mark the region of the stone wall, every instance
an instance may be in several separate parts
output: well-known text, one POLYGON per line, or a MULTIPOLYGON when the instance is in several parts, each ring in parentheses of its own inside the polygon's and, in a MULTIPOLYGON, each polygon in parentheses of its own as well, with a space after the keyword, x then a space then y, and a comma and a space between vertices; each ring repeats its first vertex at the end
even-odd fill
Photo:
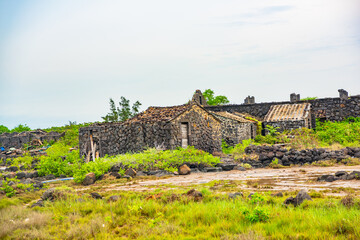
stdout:
POLYGON ((19 133, 13 132, 15 133, 4 133, 0 135, 0 147, 4 147, 5 149, 14 148, 20 149, 20 148, 24 147, 24 144, 30 144, 31 146, 31 142, 36 139, 39 140, 44 143, 45 141, 47 142, 56 141, 60 138, 64 136, 64 133, 53 132, 49 132, 49 133, 42 130, 36 130, 34 131, 30 131, 19 133))
POLYGON ((256 130, 254 124, 250 123, 239 123, 238 121, 227 118, 217 115, 218 118, 222 121, 221 124, 221 135, 223 140, 230 146, 234 146, 239 143, 246 139, 253 139, 255 136, 256 130))
POLYGON ((334 159, 338 161, 352 157, 360 158, 360 148, 346 148, 339 150, 335 151, 319 148, 300 150, 291 149, 289 150, 283 147, 279 146, 257 146, 251 145, 245 149, 245 154, 254 154, 258 156, 258 160, 252 160, 249 158, 242 159, 242 163, 248 163, 254 167, 266 167, 276 158, 278 159, 278 163, 285 166, 289 166, 292 164, 302 165, 307 163, 310 164, 316 161, 325 160, 329 160, 334 159))
POLYGON ((152 124, 136 123, 127 124, 115 123, 110 123, 80 128, 79 133, 79 140, 80 156, 87 156, 91 151, 90 134, 93 138, 93 144, 96 144, 96 148, 95 152, 98 151, 100 156, 121 154, 129 152, 137 152, 142 151, 149 147, 158 147, 162 144, 162 148, 169 149, 171 148, 170 143, 172 138, 171 125, 165 122, 157 122, 152 124))
POLYGON ((252 104, 230 105, 209 106, 205 107, 207 109, 211 111, 223 111, 234 112, 247 113, 260 119, 260 120, 264 118, 267 113, 272 105, 304 103, 307 102, 311 103, 311 110, 315 118, 322 118, 326 120, 335 121, 339 121, 351 116, 356 117, 360 117, 360 96, 353 96, 346 99, 336 98, 327 98, 304 101, 290 102, 289 101, 281 102, 258 103, 252 104))
POLYGON ((269 134, 268 133, 268 132, 265 128, 268 124, 269 125, 276 128, 277 127, 278 127, 277 131, 279 132, 283 132, 285 130, 292 130, 301 128, 308 127, 308 126, 304 120, 301 120, 297 121, 290 121, 272 122, 263 122, 264 127, 265 135, 269 134))

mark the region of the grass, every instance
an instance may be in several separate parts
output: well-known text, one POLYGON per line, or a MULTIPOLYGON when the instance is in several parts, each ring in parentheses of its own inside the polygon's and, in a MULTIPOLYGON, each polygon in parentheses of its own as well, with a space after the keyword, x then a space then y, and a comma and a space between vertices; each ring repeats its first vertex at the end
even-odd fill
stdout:
MULTIPOLYGON (((70 189, 66 187, 57 189, 66 192, 65 197, 53 202, 45 202, 45 207, 29 209, 23 206, 20 200, 12 204, 8 204, 0 210, 0 238, 9 239, 99 239, 135 239, 271 239, 360 239, 360 230, 357 223, 360 216, 360 211, 359 199, 352 197, 345 200, 327 197, 320 193, 310 191, 313 201, 306 201, 299 207, 286 206, 282 204, 287 196, 295 193, 289 193, 280 198, 271 197, 268 192, 256 193, 252 199, 247 198, 248 193, 244 193, 244 197, 229 199, 223 188, 216 191, 210 190, 211 186, 221 185, 225 187, 237 184, 229 181, 217 181, 198 187, 203 194, 203 200, 195 201, 186 195, 187 190, 175 190, 169 191, 159 190, 147 192, 121 192, 113 191, 100 193, 105 199, 97 200, 90 198, 88 194, 70 189), (120 200, 110 203, 107 199, 112 195, 120 195, 120 200), (82 202, 78 201, 82 197, 82 202)), ((0 206, 9 201, 4 197, 0 202, 0 206)))

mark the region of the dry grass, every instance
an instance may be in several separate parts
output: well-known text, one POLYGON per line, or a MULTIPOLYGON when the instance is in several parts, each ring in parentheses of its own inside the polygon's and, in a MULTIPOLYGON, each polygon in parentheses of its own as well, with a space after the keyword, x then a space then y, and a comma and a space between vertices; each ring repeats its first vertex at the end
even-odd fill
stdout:
POLYGON ((247 233, 240 234, 233 236, 224 236, 219 239, 223 240, 261 240, 266 239, 261 235, 252 231, 250 231, 247 233))
POLYGON ((330 159, 332 160, 322 160, 316 161, 310 164, 313 166, 322 167, 326 167, 335 166, 337 163, 338 162, 334 159, 330 159))
POLYGON ((82 239, 87 240, 85 239, 95 238, 98 233, 102 230, 105 229, 105 224, 104 220, 101 216, 97 216, 93 218, 87 223, 83 224, 72 224, 67 232, 66 231, 65 238, 68 239, 82 239))
POLYGON ((18 206, 14 206, 0 210, 0 238, 3 238, 7 236, 18 229, 25 230, 31 230, 38 229, 47 225, 47 224, 50 219, 50 215, 46 213, 37 212, 31 211, 22 207, 18 206))
POLYGON ((341 199, 341 204, 342 204, 347 207, 350 207, 354 205, 354 197, 352 195, 349 195, 345 196, 345 197, 341 199))

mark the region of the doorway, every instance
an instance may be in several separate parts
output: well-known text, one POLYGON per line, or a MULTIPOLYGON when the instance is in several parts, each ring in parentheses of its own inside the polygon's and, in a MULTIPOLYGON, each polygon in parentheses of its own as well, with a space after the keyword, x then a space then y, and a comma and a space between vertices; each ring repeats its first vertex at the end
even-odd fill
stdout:
POLYGON ((181 146, 182 148, 186 148, 188 147, 189 137, 189 128, 188 130, 189 126, 188 123, 181 123, 181 146))

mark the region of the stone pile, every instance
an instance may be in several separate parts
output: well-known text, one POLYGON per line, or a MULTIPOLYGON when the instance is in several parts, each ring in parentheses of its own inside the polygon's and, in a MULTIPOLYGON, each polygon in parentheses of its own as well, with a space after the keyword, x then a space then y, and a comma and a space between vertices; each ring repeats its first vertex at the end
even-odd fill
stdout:
POLYGON ((323 160, 330 160, 334 159, 338 161, 352 157, 360 158, 360 148, 349 148, 349 147, 339 150, 334 151, 321 148, 308 149, 304 150, 287 149, 281 146, 274 145, 272 146, 259 146, 251 145, 246 148, 245 151, 246 154, 254 154, 258 155, 258 161, 251 160, 246 158, 242 160, 243 163, 247 163, 257 168, 265 167, 269 165, 275 158, 278 159, 278 164, 286 166, 290 166, 291 164, 295 164, 302 165, 306 163, 310 164, 313 162, 323 160))
POLYGON ((318 176, 318 181, 327 182, 332 182, 338 180, 360 180, 360 171, 354 171, 350 173, 348 173, 345 171, 338 171, 333 175, 327 174, 329 175, 323 175, 319 177, 318 176))

